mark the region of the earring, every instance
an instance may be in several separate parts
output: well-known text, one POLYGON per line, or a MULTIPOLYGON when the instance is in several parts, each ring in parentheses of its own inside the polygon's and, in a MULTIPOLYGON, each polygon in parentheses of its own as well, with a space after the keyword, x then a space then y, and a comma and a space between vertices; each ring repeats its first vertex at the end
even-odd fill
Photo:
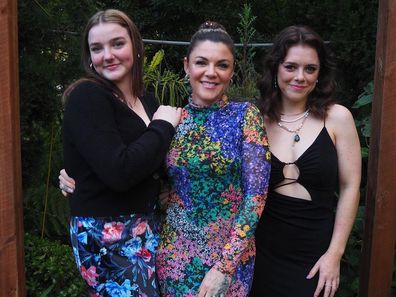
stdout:
POLYGON ((137 56, 140 60, 140 56, 141 57, 139 53, 138 52, 137 56))
POLYGON ((186 83, 189 82, 189 75, 187 72, 184 78, 184 80, 186 83))
POLYGON ((88 62, 89 66, 92 70, 94 70, 93 65, 91 58, 88 58, 88 62))
POLYGON ((274 76, 274 89, 277 89, 278 87, 277 80, 277 76, 274 76))

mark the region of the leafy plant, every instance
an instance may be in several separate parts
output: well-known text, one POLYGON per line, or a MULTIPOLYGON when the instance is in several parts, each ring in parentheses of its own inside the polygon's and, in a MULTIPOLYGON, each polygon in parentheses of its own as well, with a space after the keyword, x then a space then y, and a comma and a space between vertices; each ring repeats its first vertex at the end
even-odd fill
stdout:
POLYGON ((351 107, 360 111, 358 117, 355 121, 356 126, 360 132, 362 142, 366 145, 361 147, 363 157, 368 157, 369 145, 369 140, 371 133, 371 104, 373 99, 374 87, 374 83, 375 82, 371 81, 364 87, 364 91, 358 96, 358 100, 351 107))
POLYGON ((177 74, 172 71, 167 69, 161 71, 161 67, 160 67, 165 55, 164 50, 160 50, 155 53, 150 63, 145 58, 144 69, 144 83, 146 88, 151 88, 154 90, 154 94, 160 104, 168 104, 174 106, 181 106, 189 93, 186 81, 177 74))
POLYGON ((49 296, 68 297, 79 297, 86 296, 86 292, 85 285, 77 269, 72 255, 72 251, 71 247, 52 240, 42 239, 28 233, 25 236, 25 256, 26 278, 27 295, 30 297, 45 297, 49 296))
POLYGON ((254 62, 255 52, 253 48, 249 46, 256 36, 256 31, 253 25, 257 17, 252 15, 251 5, 244 4, 242 11, 243 12, 238 14, 240 20, 236 29, 239 36, 239 40, 242 45, 242 49, 237 49, 236 58, 235 82, 230 87, 227 94, 235 100, 251 100, 258 95, 258 91, 256 87, 256 82, 258 78, 258 75, 254 67, 254 62))
POLYGON ((33 176, 30 177, 31 182, 24 188, 24 223, 26 231, 33 234, 55 238, 67 241, 67 237, 69 208, 67 199, 64 199, 60 193, 58 186, 58 174, 63 162, 60 123, 56 121, 48 127, 41 127, 33 123, 34 128, 36 132, 36 137, 41 139, 43 149, 36 157, 37 163, 36 170, 33 176))
POLYGON ((363 225, 365 206, 360 206, 358 210, 354 225, 349 238, 346 249, 341 262, 341 275, 339 291, 338 293, 340 297, 352 297, 357 296, 358 289, 359 285, 359 266, 361 254, 362 244, 363 225))

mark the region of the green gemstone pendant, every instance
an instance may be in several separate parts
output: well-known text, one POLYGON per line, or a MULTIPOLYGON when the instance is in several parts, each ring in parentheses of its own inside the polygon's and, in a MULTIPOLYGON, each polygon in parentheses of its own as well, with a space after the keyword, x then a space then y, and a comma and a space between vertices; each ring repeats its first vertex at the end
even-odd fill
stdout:
POLYGON ((300 137, 297 133, 294 137, 294 141, 297 142, 299 142, 300 141, 300 137))

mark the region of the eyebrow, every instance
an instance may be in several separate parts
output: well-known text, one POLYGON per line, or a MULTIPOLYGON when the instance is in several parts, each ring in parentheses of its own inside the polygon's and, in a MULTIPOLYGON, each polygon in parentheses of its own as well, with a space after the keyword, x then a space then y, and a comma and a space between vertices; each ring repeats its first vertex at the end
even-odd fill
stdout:
MULTIPOLYGON (((125 40, 126 38, 122 36, 117 36, 119 37, 116 37, 110 40, 110 42, 113 42, 121 40, 125 40)), ((89 43, 89 46, 96 45, 100 45, 103 43, 97 42, 92 42, 94 43, 89 43)))
MULTIPOLYGON (((231 63, 232 62, 228 59, 222 59, 216 62, 218 63, 227 62, 231 63)), ((206 61, 208 61, 208 58, 201 56, 196 56, 195 59, 202 59, 206 61)))
MULTIPOLYGON (((298 63, 285 61, 281 64, 288 64, 295 65, 299 65, 298 63)), ((307 64, 303 66, 319 67, 321 65, 317 64, 307 64)))

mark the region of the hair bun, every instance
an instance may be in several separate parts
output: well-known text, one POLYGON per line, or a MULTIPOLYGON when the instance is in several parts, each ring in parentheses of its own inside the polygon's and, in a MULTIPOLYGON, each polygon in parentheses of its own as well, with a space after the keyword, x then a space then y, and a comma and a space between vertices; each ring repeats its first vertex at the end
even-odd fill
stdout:
POLYGON ((206 21, 202 24, 201 24, 198 30, 199 31, 221 31, 226 32, 225 28, 220 24, 216 22, 212 21, 206 21))

